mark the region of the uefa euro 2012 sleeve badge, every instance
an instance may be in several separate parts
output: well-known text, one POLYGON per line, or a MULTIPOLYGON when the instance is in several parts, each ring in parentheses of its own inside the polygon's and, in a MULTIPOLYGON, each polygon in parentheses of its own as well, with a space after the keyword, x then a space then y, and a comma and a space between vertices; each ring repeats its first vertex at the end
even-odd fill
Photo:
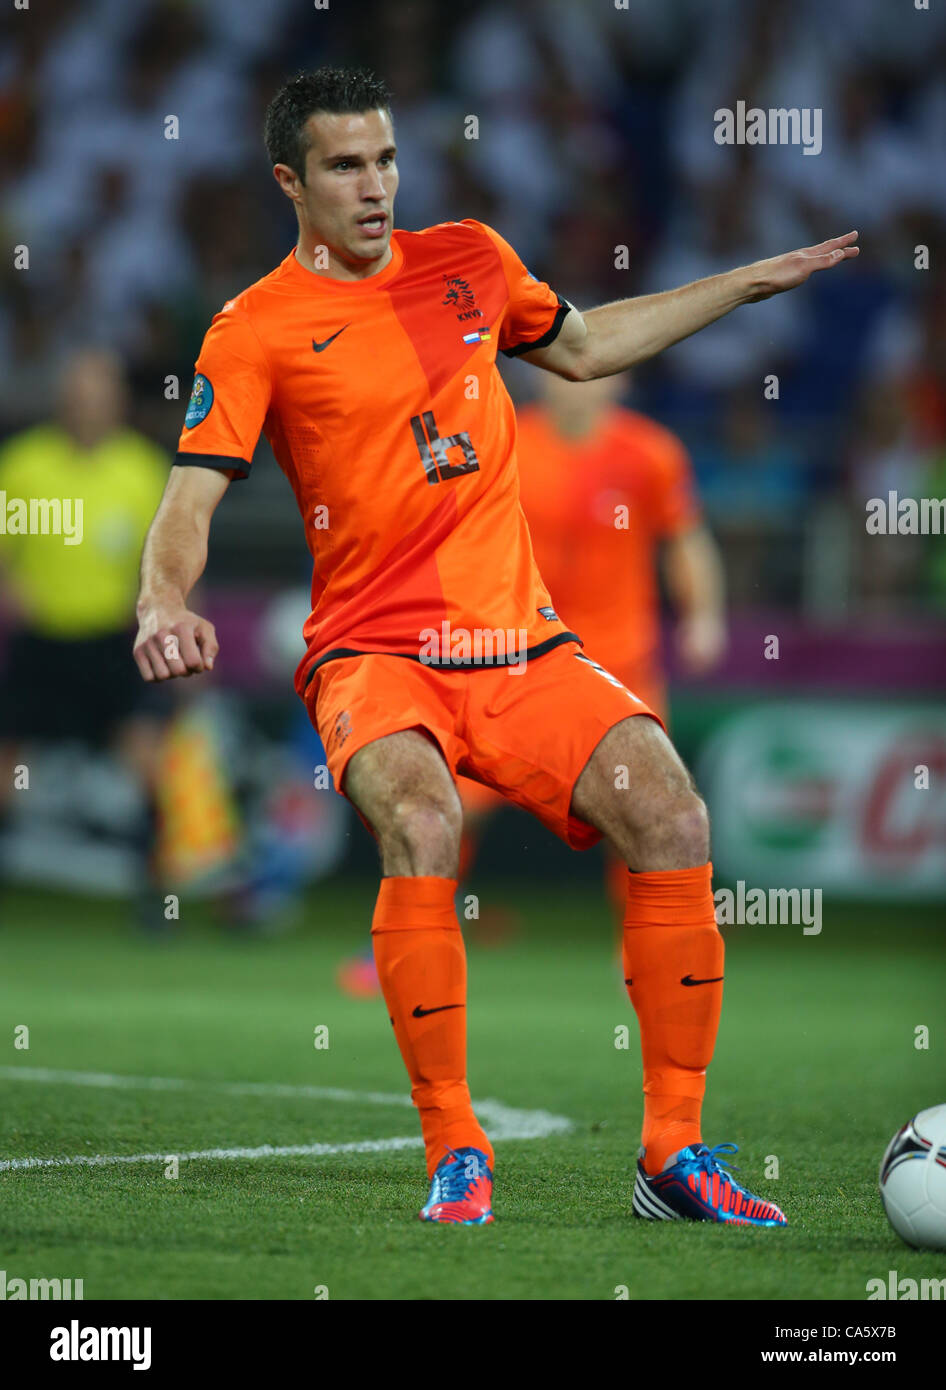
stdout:
POLYGON ((186 428, 193 428, 204 420, 209 413, 213 403, 214 395, 212 384, 206 376, 198 373, 195 377, 184 422, 186 428))

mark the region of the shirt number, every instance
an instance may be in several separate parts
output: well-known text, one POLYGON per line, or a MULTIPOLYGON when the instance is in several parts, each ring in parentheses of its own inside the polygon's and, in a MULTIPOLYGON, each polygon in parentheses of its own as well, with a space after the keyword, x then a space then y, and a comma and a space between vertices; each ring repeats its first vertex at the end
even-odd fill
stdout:
POLYGON ((412 417, 410 423, 414 437, 429 484, 435 484, 468 473, 479 471, 479 463, 469 435, 465 430, 452 436, 441 438, 432 412, 428 411, 421 416, 412 417), (450 463, 447 451, 455 447, 462 450, 463 462, 450 463))

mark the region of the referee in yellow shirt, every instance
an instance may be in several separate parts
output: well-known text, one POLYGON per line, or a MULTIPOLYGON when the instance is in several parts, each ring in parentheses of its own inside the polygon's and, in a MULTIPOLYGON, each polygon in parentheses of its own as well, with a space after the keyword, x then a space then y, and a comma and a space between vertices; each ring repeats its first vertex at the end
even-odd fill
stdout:
POLYGON ((113 746, 145 792, 152 824, 156 752, 167 711, 154 704, 152 691, 141 682, 130 654, 140 552, 146 531, 163 492, 171 461, 158 447, 125 425, 126 393, 121 365, 111 353, 89 348, 68 359, 61 378, 58 418, 21 432, 0 444, 0 602, 14 625, 7 642, 0 684, 0 824, 13 796, 13 769, 28 741, 78 739, 94 746, 113 746))

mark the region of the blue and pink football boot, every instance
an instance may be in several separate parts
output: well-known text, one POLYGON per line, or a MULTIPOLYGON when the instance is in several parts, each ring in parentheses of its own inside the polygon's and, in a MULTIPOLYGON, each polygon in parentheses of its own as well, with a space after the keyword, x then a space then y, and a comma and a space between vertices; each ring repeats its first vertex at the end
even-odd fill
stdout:
POLYGON ((491 1223, 494 1219, 491 1207, 492 1175, 486 1155, 476 1148, 465 1147, 455 1150, 450 1149, 433 1174, 427 1203, 419 1213, 419 1218, 424 1221, 459 1224, 480 1225, 491 1223))
POLYGON ((639 1157, 632 1204, 635 1215, 648 1220, 691 1220, 768 1227, 787 1225, 786 1218, 777 1205, 754 1195, 735 1181, 719 1154, 737 1152, 737 1145, 726 1143, 710 1148, 700 1143, 684 1148, 671 1158, 662 1171, 652 1176, 646 1173, 639 1157))

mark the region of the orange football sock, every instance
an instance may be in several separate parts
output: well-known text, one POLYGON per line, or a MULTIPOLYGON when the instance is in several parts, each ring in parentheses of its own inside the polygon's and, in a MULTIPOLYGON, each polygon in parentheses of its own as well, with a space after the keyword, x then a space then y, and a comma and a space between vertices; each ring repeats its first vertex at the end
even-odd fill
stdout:
POLYGON ((629 873, 623 940, 624 979, 640 1025, 645 1105, 642 1144, 645 1149, 644 1168, 650 1175, 660 1171, 670 1154, 701 1139, 700 1121, 706 1069, 712 1057, 721 1009, 724 947, 715 919, 711 882, 712 864, 681 870, 629 873))
POLYGON ((466 1007, 467 981, 465 947, 453 903, 458 880, 431 876, 382 878, 372 924, 372 939, 379 980, 401 1054, 412 1082, 412 1098, 420 1116, 429 1176, 446 1155, 447 1148, 474 1147, 486 1153, 491 1168, 494 1162, 493 1149, 474 1115, 466 1075, 466 1007))

